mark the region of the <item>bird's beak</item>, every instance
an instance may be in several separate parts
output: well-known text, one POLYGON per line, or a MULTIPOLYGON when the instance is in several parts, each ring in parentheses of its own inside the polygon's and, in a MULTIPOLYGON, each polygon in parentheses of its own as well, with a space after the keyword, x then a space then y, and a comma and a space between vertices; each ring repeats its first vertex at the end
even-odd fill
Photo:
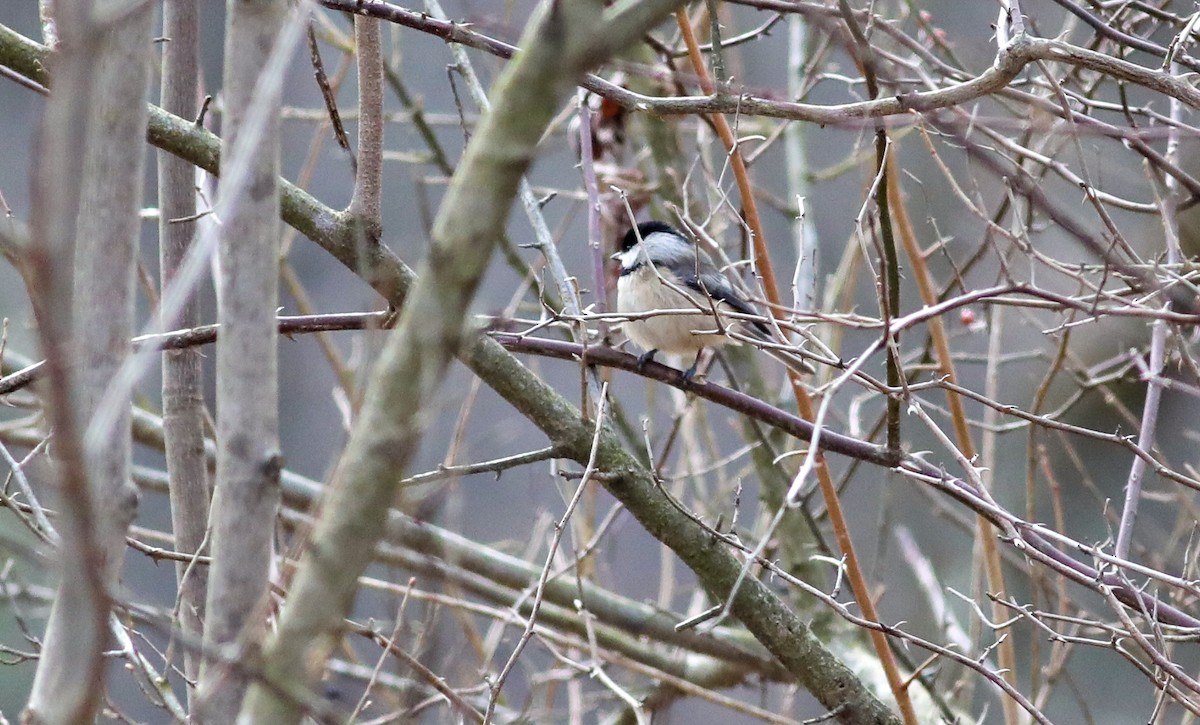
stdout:
POLYGON ((618 260, 621 256, 622 252, 617 252, 610 255, 609 259, 614 261, 618 260))

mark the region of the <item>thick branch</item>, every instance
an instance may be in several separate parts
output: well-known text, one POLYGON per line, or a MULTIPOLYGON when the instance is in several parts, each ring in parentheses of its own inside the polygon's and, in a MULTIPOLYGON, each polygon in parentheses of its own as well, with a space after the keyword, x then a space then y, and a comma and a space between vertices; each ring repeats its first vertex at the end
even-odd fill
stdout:
MULTIPOLYGON (((396 329, 391 332, 367 388, 361 416, 353 429, 322 516, 314 530, 281 616, 278 633, 266 647, 264 665, 269 680, 288 683, 311 681, 319 675, 355 593, 357 580, 383 530, 388 508, 396 499, 396 484, 421 438, 425 411, 438 390, 449 361, 464 346, 464 317, 495 245, 497 229, 503 228, 519 181, 532 160, 542 133, 580 74, 610 51, 593 42, 594 37, 612 41, 644 31, 646 27, 614 26, 610 35, 600 28, 601 6, 595 2, 558 4, 545 3, 532 19, 524 36, 526 50, 504 71, 493 92, 493 106, 469 145, 435 220, 429 257, 396 329)), ((253 689, 241 716, 245 722, 292 722, 302 713, 263 685, 253 689)), ((667 9, 670 4, 658 0, 642 5, 667 9)))
POLYGON ((142 142, 152 9, 144 4, 110 27, 92 21, 87 4, 63 3, 60 7, 62 83, 52 95, 41 142, 44 153, 35 184, 35 238, 42 242, 33 269, 39 270, 45 284, 31 285, 45 352, 51 368, 51 411, 60 458, 60 492, 65 516, 60 527, 62 581, 49 617, 40 660, 24 721, 52 723, 88 722, 101 699, 104 674, 101 652, 109 643, 108 620, 112 595, 119 583, 125 532, 136 511, 136 492, 130 480, 129 398, 115 402, 113 410, 102 406, 103 395, 129 354, 134 318, 134 270, 139 226, 138 213, 145 148, 142 142), (47 210, 60 218, 50 227, 36 210, 47 210), (74 295, 57 296, 71 281, 74 267, 74 295), (75 168, 63 155, 82 158, 81 166, 75 168), (77 367, 68 375, 56 366, 65 363, 77 367), (59 117, 63 110, 79 118, 59 117), (64 188, 78 189, 78 198, 64 188))
MULTIPOLYGON (((244 167, 245 185, 226 179, 219 187, 218 207, 222 222, 219 241, 218 314, 224 333, 217 351, 218 452, 211 529, 213 565, 210 570, 204 638, 205 649, 256 642, 262 636, 267 614, 268 577, 272 561, 274 523, 279 501, 278 356, 275 334, 275 313, 278 303, 279 185, 280 71, 271 65, 288 54, 288 41, 298 35, 295 22, 285 30, 288 7, 286 0, 234 1, 228 4, 224 83, 226 137, 221 151, 244 167)), ((203 723, 231 723, 236 717, 247 683, 243 675, 211 659, 202 664, 198 689, 198 720, 203 723)))

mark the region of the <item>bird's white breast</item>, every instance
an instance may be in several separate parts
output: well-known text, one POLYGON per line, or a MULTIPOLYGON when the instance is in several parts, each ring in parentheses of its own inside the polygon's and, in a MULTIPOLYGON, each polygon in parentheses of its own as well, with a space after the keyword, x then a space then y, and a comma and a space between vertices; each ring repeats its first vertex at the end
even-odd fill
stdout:
MULTIPOLYGON (((667 354, 693 354, 704 347, 736 342, 722 334, 693 334, 694 330, 711 331, 717 329, 717 320, 710 315, 702 314, 690 315, 672 314, 625 321, 623 327, 626 336, 644 350, 655 349, 667 354)), ((618 278, 618 311, 624 313, 642 313, 658 310, 694 309, 698 303, 703 309, 709 309, 709 301, 696 293, 674 289, 663 282, 654 268, 648 264, 618 278)))

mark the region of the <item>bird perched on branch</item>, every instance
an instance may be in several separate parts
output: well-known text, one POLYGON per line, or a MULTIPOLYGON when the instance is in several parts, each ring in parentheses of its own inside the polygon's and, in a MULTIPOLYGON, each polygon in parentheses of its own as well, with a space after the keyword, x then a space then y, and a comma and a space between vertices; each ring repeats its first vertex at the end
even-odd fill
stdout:
MULTIPOLYGON (((652 221, 639 224, 625 234, 619 251, 612 256, 620 265, 617 308, 619 312, 638 316, 624 322, 622 326, 627 337, 645 351, 639 358, 639 367, 651 360, 656 353, 695 355, 694 363, 684 373, 685 381, 694 376, 703 348, 738 343, 732 332, 772 345, 783 342, 762 319, 751 320, 729 314, 761 316, 761 312, 741 296, 718 269, 709 255, 667 223, 652 221), (646 314, 657 311, 695 309, 695 314, 646 314)), ((811 373, 814 369, 794 352, 765 345, 764 350, 798 372, 811 373)))

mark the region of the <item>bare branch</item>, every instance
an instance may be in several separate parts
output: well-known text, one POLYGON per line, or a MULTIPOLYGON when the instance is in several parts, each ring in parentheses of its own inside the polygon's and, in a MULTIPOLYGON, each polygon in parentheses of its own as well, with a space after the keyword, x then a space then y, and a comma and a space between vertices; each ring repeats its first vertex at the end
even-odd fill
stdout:
MULTIPOLYGON (((214 562, 209 575, 204 641, 207 649, 250 647, 263 636, 268 610, 268 582, 274 554, 274 522, 279 502, 278 363, 274 316, 278 304, 279 180, 279 114, 283 65, 302 34, 303 21, 298 13, 288 21, 289 4, 282 0, 229 3, 224 80, 226 136, 222 153, 244 169, 245 186, 226 179, 219 189, 219 243, 218 314, 224 332, 217 356, 218 451, 211 523, 211 550, 214 562)), ((200 723, 233 723, 247 685, 242 672, 233 671, 216 661, 206 660, 201 667, 196 709, 200 723)))
MULTIPOLYGON (((162 359, 164 436, 167 470, 173 483, 170 488, 172 525, 178 551, 199 556, 207 536, 211 491, 204 451, 204 415, 201 354, 196 350, 185 349, 164 353, 162 359)), ((199 23, 196 5, 188 0, 168 0, 163 7, 164 44, 162 64, 161 103, 164 110, 185 118, 195 117, 197 111, 199 39, 199 23)), ((196 195, 194 165, 162 152, 158 156, 160 275, 166 287, 181 269, 195 234, 196 195)), ((181 635, 195 641, 202 637, 208 574, 207 569, 188 566, 184 561, 176 564, 181 635)), ((179 311, 178 323, 186 328, 200 324, 200 304, 194 297, 179 311)), ((200 667, 195 652, 184 652, 185 672, 190 682, 196 682, 200 667)), ((189 700, 194 694, 194 688, 188 686, 189 700)))
POLYGON ((61 42, 57 79, 43 128, 42 143, 47 153, 35 178, 35 189, 45 193, 34 204, 34 240, 27 263, 51 385, 48 391, 58 437, 60 494, 65 517, 61 527, 60 561, 62 580, 47 626, 42 654, 25 715, 31 722, 62 723, 90 720, 100 703, 104 676, 102 653, 109 636, 110 597, 119 582, 125 531, 136 512, 136 493, 130 480, 129 399, 117 404, 117 412, 102 409, 103 393, 128 355, 134 313, 133 280, 144 147, 142 140, 152 9, 138 5, 120 23, 106 27, 94 17, 89 3, 57 2, 56 7, 61 42), (113 414, 119 424, 112 428, 96 427, 99 420, 113 414))

